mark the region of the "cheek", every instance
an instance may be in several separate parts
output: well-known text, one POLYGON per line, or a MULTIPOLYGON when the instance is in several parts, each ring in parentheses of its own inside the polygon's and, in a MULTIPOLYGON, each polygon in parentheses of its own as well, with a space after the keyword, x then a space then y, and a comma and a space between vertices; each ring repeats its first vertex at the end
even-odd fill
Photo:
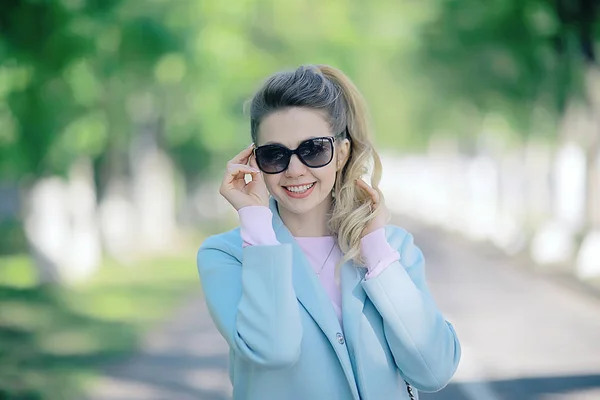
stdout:
POLYGON ((319 172, 314 174, 316 178, 320 180, 324 186, 328 189, 332 188, 335 182, 336 174, 336 170, 335 165, 332 161, 332 163, 326 167, 322 168, 319 172))
POLYGON ((266 186, 268 190, 272 193, 274 189, 276 189, 279 185, 279 174, 275 175, 267 174, 263 174, 263 178, 266 186))

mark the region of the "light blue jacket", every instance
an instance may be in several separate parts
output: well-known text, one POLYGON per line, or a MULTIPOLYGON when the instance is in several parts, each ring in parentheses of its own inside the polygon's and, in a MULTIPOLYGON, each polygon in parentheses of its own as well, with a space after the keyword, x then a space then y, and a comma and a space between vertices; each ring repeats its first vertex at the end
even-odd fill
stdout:
POLYGON ((424 270, 424 259, 411 234, 396 226, 386 226, 386 233, 389 244, 400 251, 401 261, 388 266, 378 277, 364 280, 365 270, 348 261, 341 269, 341 281, 343 328, 339 322, 330 300, 301 249, 279 216, 275 202, 272 198, 270 206, 273 213, 273 227, 280 244, 275 246, 251 246, 243 248, 239 228, 206 239, 198 251, 197 262, 201 283, 210 313, 217 327, 230 346, 230 377, 233 382, 233 399, 264 400, 369 400, 410 399, 404 379, 415 388, 424 391, 438 391, 447 384, 458 366, 461 350, 455 331, 438 310, 426 285, 424 270))

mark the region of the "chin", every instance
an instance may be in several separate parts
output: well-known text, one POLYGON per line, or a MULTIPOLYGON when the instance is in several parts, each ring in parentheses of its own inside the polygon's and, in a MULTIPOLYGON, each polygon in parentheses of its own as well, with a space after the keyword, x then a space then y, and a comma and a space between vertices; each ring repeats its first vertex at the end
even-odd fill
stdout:
POLYGON ((299 215, 306 214, 315 209, 320 207, 323 203, 323 202, 327 201, 327 196, 319 196, 318 193, 313 193, 310 197, 303 199, 297 199, 289 198, 286 193, 279 193, 276 199, 278 203, 280 208, 283 207, 287 211, 294 214, 299 215))
POLYGON ((288 211, 294 214, 302 215, 312 210, 316 205, 312 199, 291 199, 285 198, 286 194, 283 194, 284 197, 278 201, 281 207, 282 206, 288 211))
POLYGON ((308 197, 302 199, 292 198, 288 196, 283 188, 277 195, 276 199, 280 207, 286 208, 285 210, 294 214, 301 215, 309 212, 318 206, 324 199, 316 200, 319 199, 318 193, 314 192, 308 197))

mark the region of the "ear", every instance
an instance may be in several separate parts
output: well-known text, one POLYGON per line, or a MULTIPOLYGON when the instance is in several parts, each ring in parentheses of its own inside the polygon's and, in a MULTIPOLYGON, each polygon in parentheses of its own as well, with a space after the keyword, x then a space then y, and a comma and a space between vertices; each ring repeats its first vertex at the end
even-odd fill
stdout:
POLYGON ((343 169, 349 157, 351 149, 351 144, 349 140, 347 139, 343 139, 342 143, 338 146, 337 151, 337 153, 336 170, 339 171, 343 169))

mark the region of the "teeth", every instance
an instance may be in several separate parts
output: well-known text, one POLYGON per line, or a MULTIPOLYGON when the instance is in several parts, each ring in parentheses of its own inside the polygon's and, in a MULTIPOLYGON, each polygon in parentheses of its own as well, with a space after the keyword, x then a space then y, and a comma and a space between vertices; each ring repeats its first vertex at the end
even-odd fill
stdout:
POLYGON ((286 189, 292 192, 297 193, 302 193, 306 191, 311 188, 314 184, 313 182, 312 184, 299 186, 290 187, 286 187, 286 189))

